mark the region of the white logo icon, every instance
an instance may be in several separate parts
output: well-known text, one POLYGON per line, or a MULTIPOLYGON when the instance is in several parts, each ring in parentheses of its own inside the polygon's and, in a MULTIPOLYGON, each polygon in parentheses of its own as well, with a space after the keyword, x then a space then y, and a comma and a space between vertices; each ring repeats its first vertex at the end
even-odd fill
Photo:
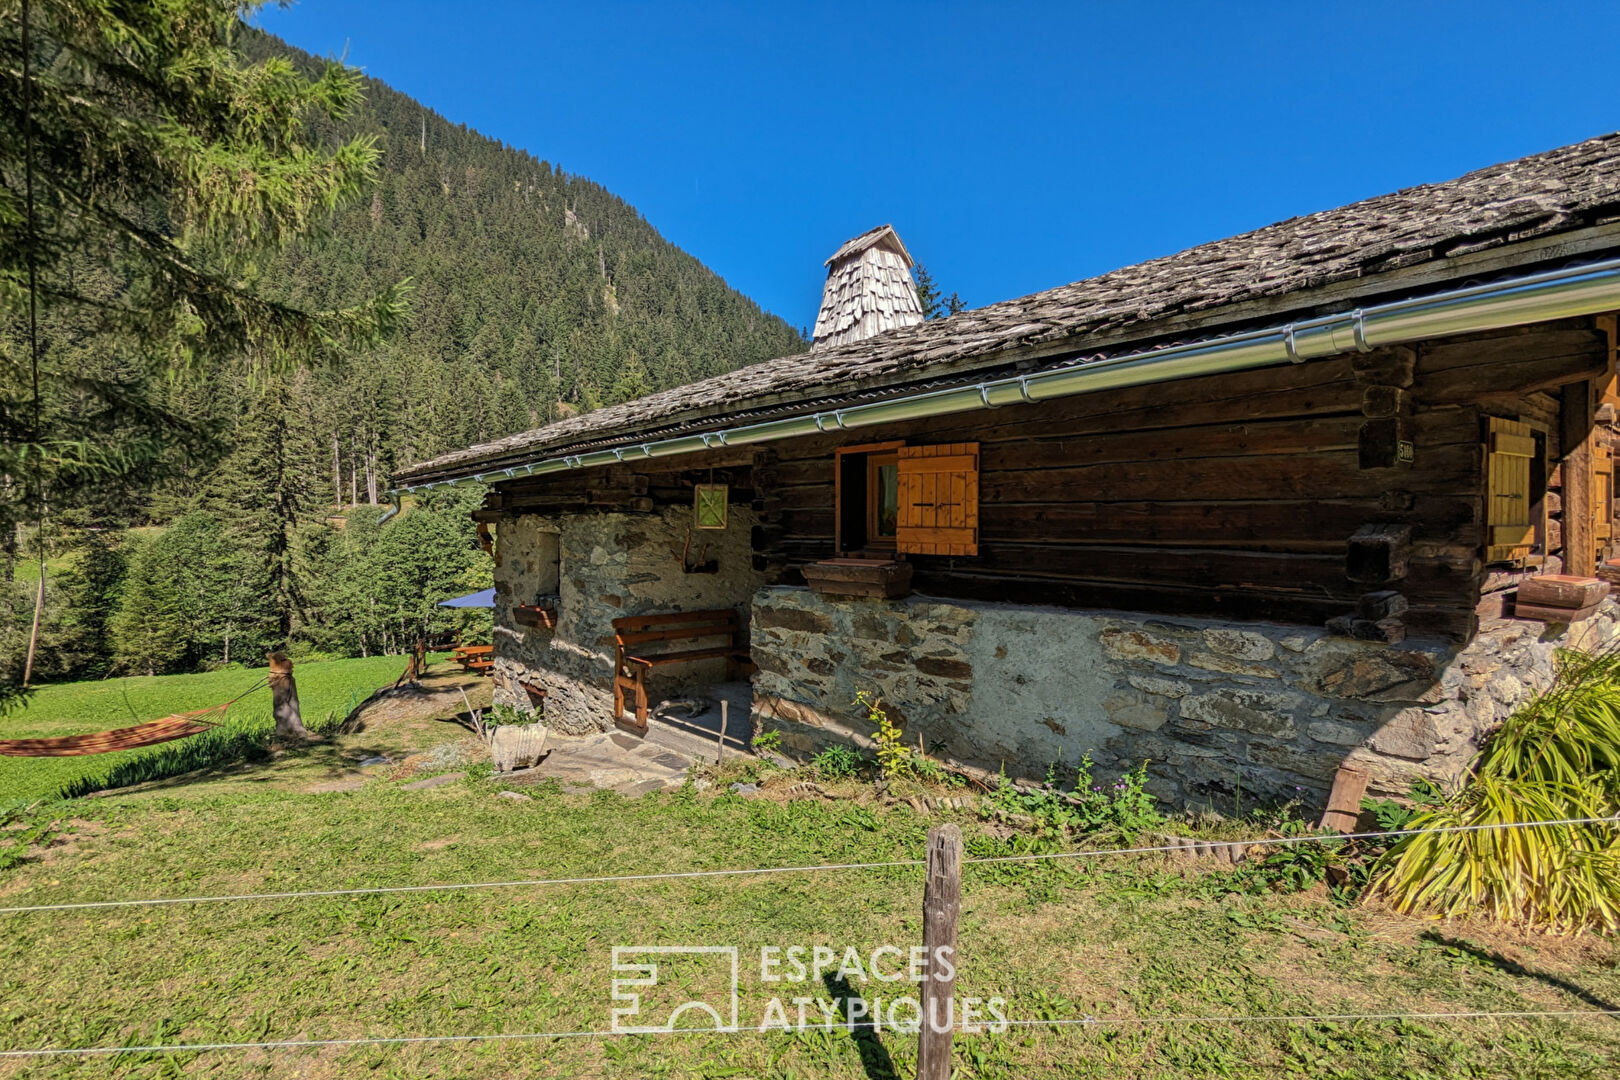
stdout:
POLYGON ((705 1013, 712 1019, 715 1032, 738 1032, 739 996, 739 959, 737 946, 615 946, 612 950, 612 970, 616 975, 611 981, 612 1001, 626 1003, 613 1007, 611 1015, 611 1028, 614 1033, 629 1034, 665 1033, 696 1026, 694 1017, 681 1022, 690 1013, 705 1013), (642 996, 635 988, 650 988, 659 985, 659 965, 655 958, 636 963, 632 957, 710 955, 724 957, 730 972, 728 1016, 707 1001, 687 1001, 674 1008, 662 1024, 648 1024, 641 1014, 642 996), (619 977, 621 972, 634 977, 619 977))

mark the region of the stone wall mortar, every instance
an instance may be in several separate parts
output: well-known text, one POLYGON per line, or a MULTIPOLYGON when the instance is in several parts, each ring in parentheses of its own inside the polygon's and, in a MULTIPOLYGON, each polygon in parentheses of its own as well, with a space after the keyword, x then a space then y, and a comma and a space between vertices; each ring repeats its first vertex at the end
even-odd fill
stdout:
POLYGON ((1088 753, 1105 777, 1148 761, 1153 792, 1172 803, 1213 805, 1228 812, 1242 800, 1292 798, 1320 802, 1340 764, 1350 761, 1368 768, 1374 793, 1402 794, 1418 775, 1444 783, 1457 781, 1488 732, 1529 696, 1550 684, 1557 647, 1597 648, 1620 635, 1620 605, 1608 600, 1594 619, 1565 629, 1527 621, 1490 622, 1466 648, 1432 640, 1389 645, 1354 640, 1307 628, 943 600, 917 595, 893 601, 823 597, 803 588, 775 587, 756 592, 753 603, 754 724, 782 730, 786 749, 805 757, 835 739, 868 744, 869 727, 852 701, 861 688, 880 695, 911 741, 921 736, 948 759, 1038 780, 1052 761, 1073 764, 1088 753))

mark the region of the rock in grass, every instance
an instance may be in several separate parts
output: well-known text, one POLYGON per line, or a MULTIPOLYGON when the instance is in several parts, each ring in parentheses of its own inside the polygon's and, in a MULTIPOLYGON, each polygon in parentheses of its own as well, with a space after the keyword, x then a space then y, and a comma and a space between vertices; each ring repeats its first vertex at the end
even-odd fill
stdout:
POLYGON ((515 801, 532 801, 532 797, 519 792, 507 790, 497 792, 497 796, 503 798, 515 801))
POLYGON ((462 779, 467 775, 463 772, 452 772, 438 775, 419 780, 403 785, 403 790, 422 790, 444 785, 462 779))
POLYGON ((736 782, 731 785, 730 790, 733 793, 743 795, 750 795, 758 793, 760 789, 759 785, 752 783, 736 782))

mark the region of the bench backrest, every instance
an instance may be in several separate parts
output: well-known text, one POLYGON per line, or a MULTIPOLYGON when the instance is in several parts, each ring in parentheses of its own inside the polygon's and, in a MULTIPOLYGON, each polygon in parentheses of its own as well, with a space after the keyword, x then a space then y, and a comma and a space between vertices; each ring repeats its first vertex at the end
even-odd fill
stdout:
POLYGON ((724 637, 734 641, 740 629, 740 617, 735 609, 712 610, 623 617, 613 620, 616 643, 620 648, 665 642, 686 641, 724 637))

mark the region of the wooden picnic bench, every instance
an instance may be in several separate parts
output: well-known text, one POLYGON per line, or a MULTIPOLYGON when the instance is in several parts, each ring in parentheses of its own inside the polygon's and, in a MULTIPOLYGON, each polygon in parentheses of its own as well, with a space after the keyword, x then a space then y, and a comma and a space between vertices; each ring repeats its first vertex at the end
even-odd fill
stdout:
POLYGON ((613 620, 616 653, 614 681, 615 722, 623 722, 626 694, 633 694, 635 706, 635 726, 644 733, 648 726, 648 703, 646 678, 653 667, 709 659, 726 659, 728 680, 736 677, 737 664, 750 655, 741 640, 741 619, 734 608, 625 617, 613 620))
POLYGON ((469 646, 459 646, 454 649, 452 658, 466 670, 482 674, 489 674, 493 668, 493 645, 471 645, 469 646))

